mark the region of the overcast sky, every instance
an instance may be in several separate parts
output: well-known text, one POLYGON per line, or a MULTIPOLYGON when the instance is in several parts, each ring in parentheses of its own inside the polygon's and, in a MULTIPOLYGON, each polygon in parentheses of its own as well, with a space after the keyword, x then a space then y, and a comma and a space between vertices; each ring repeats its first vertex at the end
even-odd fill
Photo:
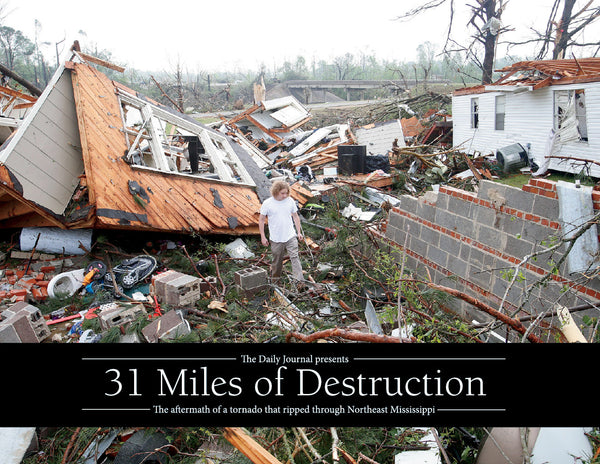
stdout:
MULTIPOLYGON (((429 41, 441 47, 444 41, 448 22, 449 6, 443 5, 410 21, 399 21, 394 18, 426 0, 346 0, 342 1, 318 0, 277 1, 273 0, 170 1, 144 0, 139 1, 119 0, 76 1, 70 0, 0 0, 8 6, 4 24, 23 31, 32 41, 36 37, 35 21, 39 21, 38 42, 47 42, 44 50, 47 57, 55 57, 56 42, 64 41, 59 47, 63 56, 76 38, 85 46, 110 51, 114 62, 133 68, 151 71, 172 70, 178 60, 190 71, 257 70, 263 62, 270 71, 287 60, 294 62, 300 54, 310 63, 313 59, 329 59, 346 53, 374 55, 379 59, 406 61, 416 59, 416 49, 420 43, 429 41)), ((529 26, 544 30, 553 0, 509 0, 502 22, 517 29, 512 37, 527 35, 529 26)), ((467 24, 465 1, 455 0, 457 10, 453 29, 457 37, 466 43, 467 24)), ((532 49, 518 49, 513 52, 525 57, 532 49)), ((589 41, 592 34, 599 34, 597 27, 586 36, 589 41)))

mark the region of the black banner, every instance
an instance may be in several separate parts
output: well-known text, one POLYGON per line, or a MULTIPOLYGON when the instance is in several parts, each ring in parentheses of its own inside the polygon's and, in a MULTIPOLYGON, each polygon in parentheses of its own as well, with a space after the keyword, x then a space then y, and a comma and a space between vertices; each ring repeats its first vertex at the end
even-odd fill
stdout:
POLYGON ((0 426, 91 426, 95 425, 178 426, 423 426, 584 426, 597 424, 600 406, 594 399, 597 388, 590 369, 599 353, 596 345, 574 344, 539 345, 527 344, 325 344, 81 344, 1 345, 3 377, 1 392, 5 407, 0 426))

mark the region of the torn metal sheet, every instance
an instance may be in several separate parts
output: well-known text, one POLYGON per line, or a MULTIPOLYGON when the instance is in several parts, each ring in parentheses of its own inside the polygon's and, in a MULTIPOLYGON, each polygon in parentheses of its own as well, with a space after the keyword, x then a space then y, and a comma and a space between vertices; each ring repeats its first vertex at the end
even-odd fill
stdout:
POLYGON ((385 155, 390 153, 395 141, 398 147, 405 147, 403 128, 400 119, 389 121, 376 124, 372 124, 358 128, 355 132, 358 144, 366 146, 368 155, 385 155))
MULTIPOLYGON (((594 216, 594 211, 592 197, 592 188, 558 180, 557 190, 559 205, 559 217, 562 223, 562 228, 565 238, 573 238, 594 216)), ((571 273, 587 271, 598 266, 597 258, 599 249, 597 224, 593 224, 576 240, 567 258, 568 272, 571 273)))
POLYGON ((365 317, 370 331, 374 333, 379 335, 383 335, 384 333, 378 318, 377 314, 370 298, 367 298, 365 309, 365 317))

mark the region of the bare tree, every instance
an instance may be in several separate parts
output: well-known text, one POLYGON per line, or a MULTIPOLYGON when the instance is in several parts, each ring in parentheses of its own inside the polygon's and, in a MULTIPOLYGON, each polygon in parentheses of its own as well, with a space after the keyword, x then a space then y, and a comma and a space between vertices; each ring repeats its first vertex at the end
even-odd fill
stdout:
POLYGON ((552 52, 552 59, 561 59, 565 58, 568 47, 600 46, 600 41, 584 42, 579 41, 580 33, 589 25, 600 17, 600 6, 593 6, 594 0, 589 0, 578 12, 573 13, 576 0, 554 0, 548 19, 545 30, 541 32, 532 27, 531 30, 534 35, 532 38, 518 42, 512 42, 508 43, 509 47, 527 44, 538 43, 540 47, 535 59, 541 60, 545 58, 551 50, 552 52), (563 7, 559 19, 558 16, 561 3, 563 7))
POLYGON ((476 62, 482 71, 482 84, 491 83, 497 43, 499 35, 509 29, 502 26, 501 17, 505 7, 505 0, 475 0, 474 4, 467 5, 471 10, 471 15, 468 23, 474 30, 471 43, 467 45, 462 45, 453 40, 451 34, 453 25, 455 8, 454 0, 432 0, 398 17, 397 19, 407 19, 447 3, 450 7, 448 28, 443 53, 448 53, 458 51, 466 51, 468 56, 476 62), (483 59, 479 58, 475 45, 483 45, 483 59), (453 48, 449 49, 451 43, 453 48))
MULTIPOLYGON (((560 19, 557 23, 552 15, 548 24, 554 27, 554 47, 552 55, 553 59, 564 59, 567 47, 594 45, 600 44, 600 41, 589 43, 579 43, 574 38, 588 25, 600 17, 600 7, 591 7, 595 0, 591 0, 578 12, 573 14, 575 0, 564 0, 563 11, 560 19)), ((555 0, 554 5, 558 5, 561 0, 555 0)), ((553 11, 556 15, 557 8, 553 7, 553 11)), ((546 39, 545 44, 550 42, 546 39)))

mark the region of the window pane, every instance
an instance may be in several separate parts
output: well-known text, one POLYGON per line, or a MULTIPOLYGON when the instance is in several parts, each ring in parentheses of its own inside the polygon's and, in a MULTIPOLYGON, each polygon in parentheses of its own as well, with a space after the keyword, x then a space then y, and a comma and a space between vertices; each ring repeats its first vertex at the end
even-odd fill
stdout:
POLYGON ((478 98, 472 98, 471 101, 471 128, 478 128, 479 122, 479 105, 478 98))
POLYGON ((505 116, 505 111, 506 95, 495 96, 495 130, 504 130, 505 116))

